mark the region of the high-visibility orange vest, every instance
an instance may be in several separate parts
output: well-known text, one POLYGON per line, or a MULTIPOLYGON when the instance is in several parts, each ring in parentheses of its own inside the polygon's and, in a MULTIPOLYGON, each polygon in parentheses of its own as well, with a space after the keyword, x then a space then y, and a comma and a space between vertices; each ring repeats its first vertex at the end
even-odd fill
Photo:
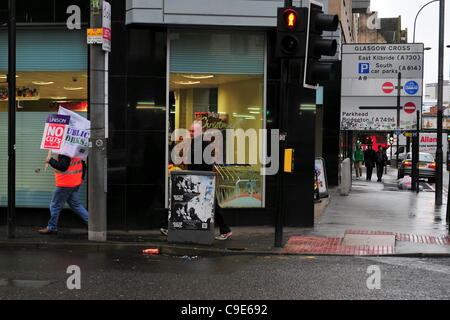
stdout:
POLYGON ((64 172, 55 170, 56 187, 74 187, 78 186, 82 184, 82 179, 83 169, 82 160, 77 158, 71 158, 70 167, 64 172))

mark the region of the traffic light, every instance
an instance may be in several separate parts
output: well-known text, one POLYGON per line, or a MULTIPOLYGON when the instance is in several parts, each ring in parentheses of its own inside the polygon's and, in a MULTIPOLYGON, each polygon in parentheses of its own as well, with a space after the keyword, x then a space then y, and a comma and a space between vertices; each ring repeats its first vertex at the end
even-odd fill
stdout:
POLYGON ((450 133, 448 133, 447 136, 447 140, 450 144, 450 133))
POLYGON ((336 31, 339 25, 339 17, 336 15, 323 14, 322 6, 311 2, 310 0, 309 16, 309 20, 306 43, 307 41, 307 53, 305 61, 304 87, 309 88, 317 89, 319 81, 332 80, 335 76, 335 69, 334 64, 330 63, 320 62, 321 56, 335 56, 337 49, 337 42, 333 39, 324 39, 322 36, 324 31, 336 31))
POLYGON ((281 8, 278 8, 277 15, 277 38, 276 55, 278 58, 295 59, 303 58, 305 55, 306 39, 307 23, 308 19, 307 12, 307 8, 285 7, 281 8))

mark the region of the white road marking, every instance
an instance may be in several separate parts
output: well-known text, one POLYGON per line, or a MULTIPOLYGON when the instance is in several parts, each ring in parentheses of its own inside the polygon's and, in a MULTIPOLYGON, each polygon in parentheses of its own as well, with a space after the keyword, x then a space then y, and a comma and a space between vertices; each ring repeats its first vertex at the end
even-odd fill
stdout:
POLYGON ((363 257, 362 259, 370 260, 373 261, 385 264, 401 266, 407 267, 413 269, 427 270, 428 271, 442 273, 450 275, 450 266, 436 264, 423 261, 416 259, 408 258, 386 257, 363 257))

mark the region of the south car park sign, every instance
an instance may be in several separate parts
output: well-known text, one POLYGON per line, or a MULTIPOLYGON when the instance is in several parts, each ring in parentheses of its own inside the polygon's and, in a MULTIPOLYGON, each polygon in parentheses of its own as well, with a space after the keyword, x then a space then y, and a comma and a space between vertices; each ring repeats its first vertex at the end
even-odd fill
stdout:
POLYGON ((423 90, 423 44, 343 44, 342 49, 342 76, 341 99, 341 130, 391 130, 395 129, 406 130, 416 130, 416 110, 421 110, 423 90), (397 95, 401 96, 400 111, 400 127, 397 128, 397 95), (398 86, 398 78, 401 74, 400 92, 398 86))

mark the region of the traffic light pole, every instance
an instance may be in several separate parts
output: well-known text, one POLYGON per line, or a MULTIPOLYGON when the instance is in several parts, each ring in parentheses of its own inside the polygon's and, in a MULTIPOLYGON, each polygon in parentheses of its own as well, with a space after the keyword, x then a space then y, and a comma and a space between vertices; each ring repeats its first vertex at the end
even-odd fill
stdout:
POLYGON ((279 146, 279 156, 282 164, 283 164, 279 170, 277 180, 277 192, 278 202, 275 229, 275 247, 281 248, 283 245, 283 231, 285 212, 284 200, 285 195, 284 184, 284 152, 286 145, 286 116, 288 92, 289 66, 289 60, 283 58, 281 61, 280 85, 279 116, 280 141, 279 146))
POLYGON ((9 0, 8 40, 8 112, 8 197, 7 220, 7 235, 9 239, 15 238, 15 230, 16 218, 15 214, 16 202, 16 152, 15 148, 16 140, 16 0, 9 0))
POLYGON ((397 98, 397 141, 396 160, 396 168, 399 168, 399 150, 400 144, 399 146, 400 130, 400 118, 401 98, 401 88, 402 90, 401 81, 401 72, 399 72, 398 75, 398 80, 397 91, 398 89, 397 98))

